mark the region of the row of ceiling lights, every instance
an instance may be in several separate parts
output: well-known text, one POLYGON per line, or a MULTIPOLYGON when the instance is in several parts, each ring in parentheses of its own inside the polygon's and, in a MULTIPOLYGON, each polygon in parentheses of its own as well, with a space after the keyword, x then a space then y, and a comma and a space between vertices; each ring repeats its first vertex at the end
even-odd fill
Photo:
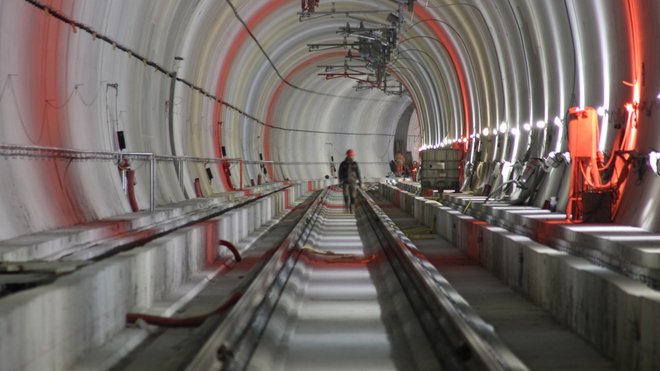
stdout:
MULTIPOLYGON (((488 127, 481 129, 481 135, 475 133, 469 136, 469 138, 463 137, 464 138, 447 139, 440 143, 435 145, 426 145, 421 147, 419 150, 441 148, 457 143, 463 142, 467 143, 469 140, 487 136, 508 133, 516 136, 520 134, 521 130, 516 126, 510 128, 506 122, 502 122, 499 126, 492 130, 488 127)), ((596 113, 602 117, 615 111, 613 110, 608 110, 601 106, 597 108, 596 113)), ((547 127, 548 123, 543 121, 537 121, 533 126, 538 129, 543 129, 547 127)), ((522 124, 522 130, 525 132, 529 132, 533 127, 529 122, 522 124)), ((629 113, 635 110, 635 106, 632 104, 625 104, 625 111, 629 113)), ((558 127, 562 126, 563 122, 559 117, 555 117, 553 123, 558 127)), ((647 103, 646 106, 657 106, 658 104, 647 103)), ((660 93, 657 94, 657 100, 660 101, 660 93)))

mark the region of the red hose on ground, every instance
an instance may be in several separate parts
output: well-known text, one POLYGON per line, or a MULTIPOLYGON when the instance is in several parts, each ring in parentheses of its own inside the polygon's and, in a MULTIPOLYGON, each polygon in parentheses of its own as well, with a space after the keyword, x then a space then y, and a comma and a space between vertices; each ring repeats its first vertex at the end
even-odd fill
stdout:
POLYGON ((151 325, 170 327, 196 327, 201 325, 210 316, 223 313, 234 305, 241 298, 242 294, 241 292, 235 292, 228 300, 219 307, 208 313, 201 315, 192 317, 182 318, 163 317, 159 316, 136 313, 127 313, 126 318, 127 323, 133 323, 140 319, 151 325))
POLYGON ((135 184, 135 170, 129 169, 126 170, 127 180, 127 189, 129 201, 131 208, 132 212, 138 212, 140 209, 136 198, 134 186, 135 184))
POLYGON ((236 262, 240 262, 241 260, 242 259, 238 250, 231 242, 224 240, 219 240, 219 242, 218 242, 220 246, 225 246, 231 251, 235 258, 236 262))

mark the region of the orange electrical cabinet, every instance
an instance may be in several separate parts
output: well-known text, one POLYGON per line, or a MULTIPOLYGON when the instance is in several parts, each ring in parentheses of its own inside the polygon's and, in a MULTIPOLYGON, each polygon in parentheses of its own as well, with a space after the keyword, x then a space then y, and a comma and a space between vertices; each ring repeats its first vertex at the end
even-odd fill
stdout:
POLYGON ((596 158, 599 137, 598 121, 598 117, 595 109, 591 107, 587 107, 583 109, 576 107, 569 108, 569 122, 568 129, 569 151, 572 157, 592 158, 596 158))

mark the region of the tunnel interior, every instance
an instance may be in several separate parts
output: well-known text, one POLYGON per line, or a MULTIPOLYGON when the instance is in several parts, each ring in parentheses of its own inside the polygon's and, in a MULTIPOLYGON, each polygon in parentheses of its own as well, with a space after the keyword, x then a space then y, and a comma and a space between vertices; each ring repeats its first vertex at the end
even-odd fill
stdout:
MULTIPOLYGON (((464 284, 471 302, 487 307, 509 289, 531 301, 551 318, 579 336, 594 364, 644 370, 659 369, 660 215, 657 211, 660 170, 660 0, 369 0, 138 0, 1 0, 0 13, 0 336, 0 369, 118 367, 141 359, 119 360, 151 334, 132 320, 158 313, 157 321, 181 324, 181 312, 202 323, 208 316, 227 316, 248 327, 262 319, 245 315, 272 298, 259 289, 299 257, 308 265, 297 266, 277 313, 288 323, 307 320, 294 310, 303 291, 308 308, 316 308, 318 296, 352 315, 361 304, 342 300, 370 300, 368 325, 377 324, 377 348, 366 342, 350 354, 367 366, 374 360, 362 354, 376 349, 385 363, 392 344, 401 344, 399 365, 415 364, 415 350, 406 339, 453 329, 423 352, 447 352, 436 344, 458 344, 442 362, 503 362, 510 352, 449 281, 482 268, 501 280, 484 292, 464 284), (359 214, 343 205, 337 170, 351 149, 361 172, 359 214), (457 179, 429 190, 423 180, 451 163, 457 179), (380 320, 401 309, 401 299, 409 298, 415 314, 406 308, 401 328, 380 320), (210 315, 201 317, 207 286, 218 291, 210 315), (244 282, 239 293, 212 286, 218 278, 244 282), (360 231, 370 222, 383 233, 364 242, 360 231), (333 285, 342 273, 353 272, 358 284, 333 285), (474 332, 478 346, 459 336, 458 327, 474 332), (272 276, 248 270, 260 264, 278 271, 272 276), (367 262, 386 278, 375 287, 367 262), (377 239, 388 242, 386 253, 369 250, 377 239), (389 344, 391 328, 405 336, 389 344), (125 346, 109 358, 104 349, 125 346), (346 247, 343 256, 325 250, 346 247), (409 323, 422 326, 407 334, 409 323)), ((321 339, 302 330, 294 347, 298 359, 332 357, 321 346, 306 356, 307 339, 321 339)), ((197 356, 201 363, 231 356, 220 339, 212 350, 197 356)), ((267 332, 281 348, 287 345, 276 316, 267 332)), ((338 351, 345 351, 347 335, 323 338, 338 351)), ((256 352, 281 361, 282 355, 267 345, 256 352)), ((220 331, 235 334, 235 325, 225 321, 220 331)))

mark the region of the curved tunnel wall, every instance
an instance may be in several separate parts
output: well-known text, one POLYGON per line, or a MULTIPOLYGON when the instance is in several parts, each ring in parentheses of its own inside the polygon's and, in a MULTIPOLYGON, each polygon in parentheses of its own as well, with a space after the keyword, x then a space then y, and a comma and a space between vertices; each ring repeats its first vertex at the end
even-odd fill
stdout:
MULTIPOLYGON (((459 4, 441 0, 416 2, 413 14, 407 13, 399 53, 390 68, 409 94, 389 97, 376 91, 356 92, 348 79, 323 80, 316 65, 343 62, 342 50, 309 53, 307 44, 337 40, 336 30, 347 22, 340 16, 298 21, 299 2, 279 0, 262 1, 106 1, 102 2, 14 0, 0 2, 0 131, 3 144, 48 146, 93 151, 117 151, 116 130, 125 131, 127 151, 167 155, 235 158, 247 161, 267 160, 266 175, 259 163, 245 164, 244 186, 262 174, 267 181, 319 178, 329 174, 330 155, 338 165, 346 148, 355 148, 366 176, 382 176, 387 173, 396 125, 407 106, 413 103, 421 132, 421 144, 428 148, 461 139, 475 141, 488 127, 490 135, 501 126, 519 133, 518 147, 505 151, 505 140, 515 141, 514 134, 500 134, 499 147, 491 144, 481 157, 509 164, 522 159, 533 135, 548 145, 533 148, 540 155, 566 150, 566 110, 572 106, 603 106, 601 149, 609 151, 620 129, 625 103, 640 102, 632 148, 643 154, 659 146, 658 117, 660 82, 660 60, 653 35, 659 35, 660 4, 653 0, 566 0, 555 3, 512 0, 497 2, 471 0, 459 4), (202 89, 206 95, 177 81, 170 103, 170 77, 114 46, 60 20, 30 4, 43 4, 109 38, 202 89), (234 106, 238 111, 209 98, 210 94, 234 106), (171 106, 174 114, 171 126, 167 115, 171 106)), ((116 165, 110 161, 40 160, 15 156, 2 159, 0 239, 130 212, 116 165)), ((199 177, 205 194, 241 187, 235 174, 226 180, 220 164, 189 163, 184 167, 182 189, 175 164, 159 161, 156 200, 159 206, 194 195, 194 180, 199 177), (211 170, 213 181, 207 179, 206 168, 211 170)), ((660 219, 654 213, 659 180, 649 173, 641 180, 628 182, 617 221, 660 231, 660 219)), ((149 163, 135 160, 137 199, 142 209, 149 205, 149 163)), ((390 1, 334 1, 338 9, 394 9, 390 1)), ((558 192, 556 184, 563 174, 549 176, 539 198, 558 192)), ((331 4, 322 0, 319 10, 328 10, 331 4)), ((378 15, 368 15, 367 20, 378 21, 378 15)))

